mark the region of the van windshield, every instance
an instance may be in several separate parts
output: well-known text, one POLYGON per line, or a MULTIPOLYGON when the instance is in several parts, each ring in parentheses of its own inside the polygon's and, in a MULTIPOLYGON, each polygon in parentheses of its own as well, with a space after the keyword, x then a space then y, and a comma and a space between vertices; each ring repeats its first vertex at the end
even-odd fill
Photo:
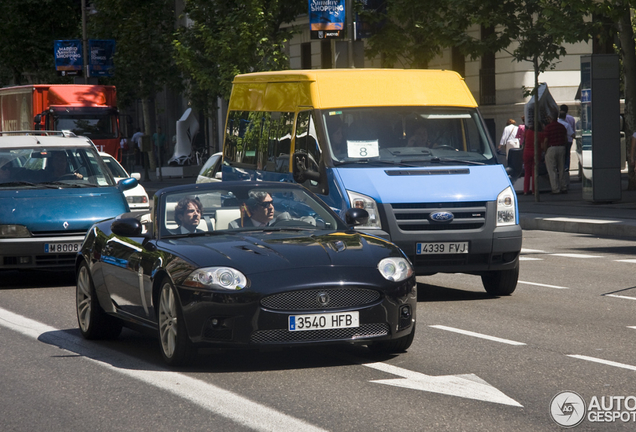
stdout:
POLYGON ((486 164, 493 164, 497 162, 477 110, 468 108, 415 107, 372 107, 362 108, 333 109, 323 112, 323 116, 332 158, 335 165, 376 162, 417 166, 443 163, 486 164))

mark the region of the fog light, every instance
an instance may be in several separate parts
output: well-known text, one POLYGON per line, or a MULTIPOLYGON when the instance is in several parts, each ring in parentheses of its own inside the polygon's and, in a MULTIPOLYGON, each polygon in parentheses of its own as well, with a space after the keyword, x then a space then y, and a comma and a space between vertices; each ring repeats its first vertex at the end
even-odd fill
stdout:
POLYGON ((410 306, 406 305, 401 308, 400 313, 402 319, 407 319, 411 317, 411 310, 410 306))

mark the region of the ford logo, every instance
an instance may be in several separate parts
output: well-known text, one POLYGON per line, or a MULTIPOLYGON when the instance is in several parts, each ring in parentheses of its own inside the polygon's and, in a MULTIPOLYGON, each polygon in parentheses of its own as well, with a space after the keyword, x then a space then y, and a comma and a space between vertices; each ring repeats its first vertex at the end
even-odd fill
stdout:
POLYGON ((443 211, 444 212, 439 212, 431 213, 429 216, 432 221, 443 222, 449 222, 453 220, 454 216, 451 212, 447 212, 443 211))

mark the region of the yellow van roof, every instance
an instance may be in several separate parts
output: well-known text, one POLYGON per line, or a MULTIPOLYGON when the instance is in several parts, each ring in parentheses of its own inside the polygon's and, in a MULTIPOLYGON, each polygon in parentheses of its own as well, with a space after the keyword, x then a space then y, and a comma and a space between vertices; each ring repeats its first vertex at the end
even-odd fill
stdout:
POLYGON ((253 73, 235 76, 230 105, 230 110, 259 110, 270 111, 287 110, 294 106, 312 106, 318 109, 376 106, 448 106, 477 107, 476 101, 460 75, 453 71, 440 70, 392 69, 315 69, 310 70, 291 70, 253 73))

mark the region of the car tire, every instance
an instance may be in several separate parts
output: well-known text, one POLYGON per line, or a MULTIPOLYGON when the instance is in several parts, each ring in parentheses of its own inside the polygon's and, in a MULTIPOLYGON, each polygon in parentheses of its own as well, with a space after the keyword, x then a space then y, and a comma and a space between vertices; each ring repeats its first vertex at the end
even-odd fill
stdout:
POLYGON ((108 315, 103 309, 99 303, 88 265, 84 261, 78 269, 76 280, 76 310, 79 328, 83 337, 90 340, 107 339, 114 339, 118 337, 122 330, 122 324, 116 319, 108 315))
POLYGON ((160 341, 160 348, 165 362, 171 366, 181 366, 186 365, 196 356, 196 349, 190 340, 188 335, 183 317, 182 309, 175 289, 169 279, 166 278, 162 281, 159 296, 159 302, 157 310, 158 326, 158 333, 160 341))
POLYGON ((505 270, 489 272, 481 276, 482 282, 486 292, 494 296, 506 296, 511 294, 515 291, 517 284, 519 272, 519 264, 514 268, 509 270, 505 270))
POLYGON ((415 323, 413 326, 411 333, 405 336, 393 340, 377 342, 371 344, 367 346, 372 352, 377 353, 386 354, 401 353, 406 352, 411 345, 414 339, 415 331, 415 323))

